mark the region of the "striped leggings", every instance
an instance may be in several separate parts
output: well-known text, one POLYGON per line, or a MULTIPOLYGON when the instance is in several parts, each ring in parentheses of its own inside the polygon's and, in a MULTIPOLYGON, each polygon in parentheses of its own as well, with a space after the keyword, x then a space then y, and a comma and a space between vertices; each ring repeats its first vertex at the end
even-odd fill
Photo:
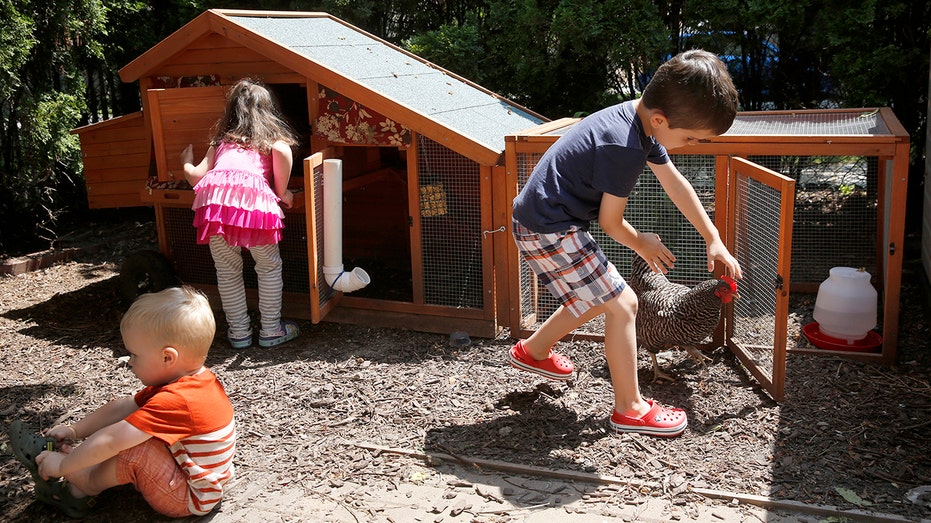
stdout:
MULTIPOLYGON (((217 272, 217 282, 223 310, 228 324, 228 338, 240 338, 250 336, 252 332, 243 278, 243 260, 240 247, 229 245, 221 235, 210 237, 209 247, 217 272)), ((254 259, 258 285, 258 306, 261 324, 260 336, 273 336, 281 334, 281 314, 283 285, 282 276, 282 262, 277 243, 268 245, 254 246, 248 249, 254 259)))

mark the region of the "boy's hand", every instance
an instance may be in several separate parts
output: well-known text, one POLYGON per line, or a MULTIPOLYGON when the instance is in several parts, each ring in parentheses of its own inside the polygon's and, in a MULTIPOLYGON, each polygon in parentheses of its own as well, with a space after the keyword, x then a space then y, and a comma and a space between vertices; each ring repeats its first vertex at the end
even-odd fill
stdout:
POLYGON ((737 279, 742 279, 742 272, 739 264, 735 257, 724 246, 722 242, 718 241, 708 245, 707 249, 708 267, 709 273, 714 271, 715 260, 724 263, 726 273, 731 275, 737 279))
POLYGON ((44 451, 36 457, 36 462, 40 468, 38 470, 41 477, 46 480, 52 477, 61 477, 60 467, 65 455, 61 453, 52 451, 44 451))
POLYGON ((654 272, 661 272, 665 274, 674 267, 675 257, 672 253, 662 242, 659 236, 654 233, 641 233, 637 236, 640 241, 640 246, 636 250, 637 254, 645 260, 654 272))

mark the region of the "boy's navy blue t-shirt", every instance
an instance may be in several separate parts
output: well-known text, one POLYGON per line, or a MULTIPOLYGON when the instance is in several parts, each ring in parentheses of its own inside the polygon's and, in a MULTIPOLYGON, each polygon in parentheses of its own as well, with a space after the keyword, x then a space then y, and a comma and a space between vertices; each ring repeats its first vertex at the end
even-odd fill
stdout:
POLYGON ((568 230, 573 224, 587 230, 591 221, 597 219, 603 192, 620 197, 628 197, 647 162, 661 165, 670 161, 665 148, 645 133, 632 100, 600 110, 581 120, 545 152, 513 204, 513 214, 515 219, 530 230, 540 233, 554 233, 568 230))

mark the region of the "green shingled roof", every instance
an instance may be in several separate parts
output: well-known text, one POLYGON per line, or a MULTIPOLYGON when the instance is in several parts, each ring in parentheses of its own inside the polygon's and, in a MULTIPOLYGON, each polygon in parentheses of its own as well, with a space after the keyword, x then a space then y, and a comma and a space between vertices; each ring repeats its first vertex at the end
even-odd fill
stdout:
POLYGON ((228 17, 237 24, 377 93, 493 150, 504 151, 504 136, 538 125, 546 120, 476 85, 460 79, 429 63, 402 51, 396 47, 327 16, 290 17, 258 16, 253 12, 241 15, 225 12, 228 17))

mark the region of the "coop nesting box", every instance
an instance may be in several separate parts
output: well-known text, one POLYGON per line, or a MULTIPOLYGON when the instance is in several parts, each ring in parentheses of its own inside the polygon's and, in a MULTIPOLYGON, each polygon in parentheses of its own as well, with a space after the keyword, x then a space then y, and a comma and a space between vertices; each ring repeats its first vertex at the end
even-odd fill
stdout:
MULTIPOLYGON (((798 324, 789 321, 789 293, 815 293, 834 265, 862 267, 872 274, 881 302, 882 351, 877 353, 848 352, 844 356, 889 364, 895 361, 900 294, 909 147, 909 136, 889 108, 795 111, 741 112, 728 132, 708 142, 669 152, 678 168, 689 178, 732 252, 741 264, 745 279, 739 283, 741 297, 729 308, 715 343, 729 346, 777 400, 782 396, 786 352, 824 353, 808 346, 798 324)), ((630 199, 626 212, 628 220, 640 230, 657 232, 678 258, 671 278, 690 285, 708 277, 704 264, 704 242, 671 203, 647 168, 630 199)), ((514 247, 511 253, 511 331, 517 335, 527 335, 558 306, 519 258, 514 247)), ((527 180, 540 155, 578 120, 563 119, 508 137, 506 149, 508 173, 512 175, 511 198, 527 180)), ((609 239, 593 223, 593 233, 623 275, 629 271, 632 252, 609 239)), ((595 321, 581 327, 571 336, 601 338, 604 328, 595 321)))
MULTIPOLYGON (((284 316, 441 332, 465 331, 474 336, 492 337, 498 333, 507 304, 503 280, 494 276, 505 272, 507 202, 503 194, 505 136, 541 124, 547 119, 327 14, 213 10, 205 12, 119 71, 125 82, 139 81, 143 104, 142 112, 74 130, 81 138, 91 208, 143 204, 155 206, 160 246, 184 281, 215 294, 215 274, 207 246, 194 244, 192 192, 184 183, 179 154, 188 143, 195 143, 195 158, 205 153, 210 127, 222 113, 226 89, 241 77, 255 77, 267 83, 301 138, 292 175, 297 204, 287 212, 281 249, 285 284, 284 316), (346 268, 361 267, 372 277, 370 285, 349 295, 333 291, 322 272, 325 222, 342 219, 342 251, 346 268), (325 159, 342 159, 342 217, 324 215, 322 166, 325 159)), ((247 255, 246 280, 251 300, 255 300, 255 277, 247 255)))

